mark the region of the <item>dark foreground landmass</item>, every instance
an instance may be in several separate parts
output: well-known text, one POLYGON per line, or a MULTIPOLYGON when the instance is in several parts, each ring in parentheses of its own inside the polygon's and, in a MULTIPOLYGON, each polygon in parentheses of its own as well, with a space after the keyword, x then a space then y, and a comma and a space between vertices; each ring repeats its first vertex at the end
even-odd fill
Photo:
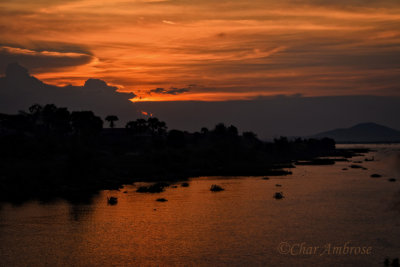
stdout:
MULTIPOLYGON (((76 199, 89 196, 103 189, 118 189, 124 184, 140 181, 178 181, 197 176, 252 176, 285 175, 292 173, 286 169, 294 167, 293 163, 300 160, 312 164, 331 164, 335 162, 314 159, 322 156, 349 157, 361 151, 341 150, 336 149, 334 140, 328 138, 320 139, 298 139, 291 141, 284 137, 268 142, 260 141, 254 133, 250 132, 239 133, 235 126, 216 125, 214 129, 203 128, 198 132, 192 133, 176 130, 167 130, 167 125, 156 118, 140 119, 127 123, 125 128, 111 128, 103 129, 103 120, 89 111, 70 112, 65 108, 59 108, 53 105, 40 106, 35 105, 29 108, 29 112, 21 112, 16 115, 0 114, 0 200, 17 202, 32 199, 46 200, 55 198, 76 199)), ((112 127, 119 118, 109 115, 106 119, 112 127)))

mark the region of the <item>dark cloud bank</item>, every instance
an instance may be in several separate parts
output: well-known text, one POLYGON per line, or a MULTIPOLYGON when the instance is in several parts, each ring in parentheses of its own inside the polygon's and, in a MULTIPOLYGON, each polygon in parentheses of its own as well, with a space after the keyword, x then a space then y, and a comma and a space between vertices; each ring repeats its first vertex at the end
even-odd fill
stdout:
POLYGON ((67 107, 71 110, 92 110, 103 117, 110 114, 116 114, 120 115, 122 120, 126 120, 137 116, 138 112, 129 100, 136 96, 132 93, 125 93, 117 92, 117 88, 109 85, 104 81, 96 79, 88 79, 83 86, 70 86, 61 87, 45 84, 28 73, 27 69, 15 63, 8 65, 5 76, 0 78, 0 112, 7 113, 14 113, 20 110, 26 110, 33 104, 44 104, 53 103, 59 106, 67 107))
POLYGON ((150 89, 150 93, 161 94, 165 94, 176 95, 188 92, 191 90, 188 88, 178 88, 172 87, 168 89, 162 88, 158 88, 151 90, 150 89))
MULTIPOLYGON (((400 113, 400 97, 358 96, 306 97, 300 95, 292 96, 279 96, 243 101, 210 102, 194 101, 154 102, 143 102, 133 103, 128 100, 136 95, 118 92, 116 87, 109 86, 103 81, 95 79, 89 79, 84 86, 73 86, 59 87, 45 84, 39 80, 29 75, 26 69, 16 64, 12 64, 7 68, 6 75, 0 78, 0 112, 7 113, 14 113, 20 110, 25 110, 34 103, 44 104, 49 103, 67 107, 71 110, 92 110, 103 117, 110 114, 118 115, 121 120, 118 125, 123 127, 127 120, 135 119, 140 115, 140 111, 150 112, 161 119, 166 121, 170 129, 175 128, 192 131, 197 130, 204 126, 212 127, 219 122, 237 125, 240 130, 251 130, 257 133, 261 138, 269 138, 280 135, 297 136, 306 136, 334 128, 348 127, 361 122, 374 122, 398 129, 400 129, 400 118, 396 115, 400 113)), ((165 93, 176 88, 172 88, 157 92, 153 93, 165 93)))
POLYGON ((86 51, 82 48, 76 47, 72 45, 62 44, 57 44, 53 42, 48 44, 32 45, 34 49, 19 48, 18 46, 7 46, 0 44, 0 69, 3 73, 5 71, 9 62, 18 62, 22 64, 26 67, 37 72, 53 71, 60 68, 73 67, 89 63, 94 59, 93 55, 88 51, 86 51), (58 48, 52 50, 49 46, 53 44, 58 48))

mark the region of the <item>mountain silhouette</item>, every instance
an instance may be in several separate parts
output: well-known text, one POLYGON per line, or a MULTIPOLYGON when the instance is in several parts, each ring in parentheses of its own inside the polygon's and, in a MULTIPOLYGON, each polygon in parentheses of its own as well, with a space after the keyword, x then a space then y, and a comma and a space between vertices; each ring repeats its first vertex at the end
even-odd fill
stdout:
POLYGON ((312 137, 319 138, 328 137, 336 140, 336 142, 355 142, 359 143, 364 142, 372 143, 373 142, 400 142, 400 131, 381 125, 374 123, 371 122, 367 123, 361 123, 349 128, 342 128, 324 132, 317 134, 312 137))

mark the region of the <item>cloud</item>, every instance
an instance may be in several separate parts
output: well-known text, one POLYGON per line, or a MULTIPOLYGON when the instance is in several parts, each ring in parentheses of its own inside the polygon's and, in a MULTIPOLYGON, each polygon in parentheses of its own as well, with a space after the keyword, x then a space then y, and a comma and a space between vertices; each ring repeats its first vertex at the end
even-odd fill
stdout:
POLYGON ((220 38, 223 38, 227 36, 227 34, 223 32, 219 33, 216 35, 216 36, 220 38))
POLYGON ((168 89, 161 88, 157 88, 149 91, 151 92, 149 93, 162 94, 176 95, 184 93, 189 92, 191 87, 194 87, 192 86, 188 86, 188 88, 179 88, 171 87, 168 89))
POLYGON ((94 58, 92 55, 78 52, 59 51, 39 50, 35 50, 17 47, 4 46, 0 46, 0 70, 4 71, 8 63, 13 62, 19 62, 35 72, 41 72, 69 67, 73 67, 90 63, 94 58))
MULTIPOLYGON (((309 97, 298 94, 279 94, 269 97, 256 95, 248 100, 226 101, 217 101, 211 102, 203 101, 139 102, 133 103, 129 100, 137 95, 119 92, 119 88, 99 79, 89 79, 81 86, 55 86, 47 84, 29 75, 28 70, 17 64, 10 64, 7 69, 6 76, 0 77, 0 113, 14 113, 20 110, 25 110, 34 103, 44 104, 53 103, 59 106, 67 107, 71 110, 92 110, 97 114, 104 117, 111 114, 119 116, 118 127, 123 127, 125 122, 135 119, 144 115, 144 110, 149 115, 154 115, 168 123, 169 128, 174 128, 192 131, 197 131, 204 126, 211 128, 220 121, 238 126, 241 131, 254 131, 262 138, 270 138, 285 135, 293 136, 300 135, 310 135, 334 128, 348 127, 364 121, 372 121, 395 128, 400 129, 400 122, 396 116, 391 115, 400 113, 400 97, 358 96, 309 97)), ((182 89, 191 89, 190 93, 202 93, 204 89, 212 92, 212 88, 207 88, 193 83, 184 88, 173 88, 165 89, 160 87, 153 90, 152 94, 158 94, 162 95, 182 89)), ((375 81, 372 77, 368 82, 380 84, 379 80, 375 81)), ((230 93, 234 90, 230 89, 225 93, 230 93)), ((260 90, 255 87, 254 91, 260 90)))
POLYGON ((44 81, 61 85, 69 81, 80 85, 89 77, 97 77, 117 85, 122 90, 143 90, 147 92, 154 88, 166 89, 147 98, 179 100, 188 97, 206 100, 236 97, 240 94, 245 99, 257 95, 286 94, 302 93, 315 96, 322 95, 357 94, 398 95, 400 44, 400 4, 398 0, 339 0, 335 1, 315 0, 254 0, 249 4, 242 0, 201 1, 179 0, 159 1, 133 0, 98 1, 92 0, 56 1, 44 0, 32 1, 24 0, 8 1, 0 0, 0 46, 31 50, 37 54, 4 52, 0 59, 0 67, 5 68, 4 62, 17 61, 22 63, 44 81), (192 83, 201 84, 205 86, 185 93, 177 92, 166 93, 171 85, 180 88, 192 83), (43 53, 45 51, 59 53, 51 55, 43 53), (377 83, 369 83, 370 78, 377 83))
POLYGON ((166 20, 161 21, 166 24, 175 25, 176 23, 172 21, 166 20))
POLYGON ((17 63, 8 64, 5 77, 0 77, 0 112, 9 113, 14 113, 20 110, 25 110, 33 104, 37 103, 42 105, 52 103, 61 106, 67 107, 73 110, 92 110, 103 117, 107 115, 114 114, 120 116, 120 120, 125 121, 138 117, 138 113, 130 99, 135 98, 136 94, 129 92, 120 92, 117 87, 108 85, 105 81, 98 79, 88 79, 83 86, 57 86, 46 84, 34 77, 29 75, 28 70, 17 63))

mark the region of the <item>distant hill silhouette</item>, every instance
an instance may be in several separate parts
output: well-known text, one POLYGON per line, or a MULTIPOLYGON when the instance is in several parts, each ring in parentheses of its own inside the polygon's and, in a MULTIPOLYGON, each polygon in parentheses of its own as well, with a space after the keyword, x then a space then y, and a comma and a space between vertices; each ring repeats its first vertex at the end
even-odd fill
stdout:
POLYGON ((333 139, 337 142, 354 142, 358 143, 365 142, 371 143, 376 142, 400 142, 400 131, 384 126, 374 123, 361 123, 349 128, 342 128, 324 132, 315 135, 312 137, 319 138, 328 137, 333 139))

